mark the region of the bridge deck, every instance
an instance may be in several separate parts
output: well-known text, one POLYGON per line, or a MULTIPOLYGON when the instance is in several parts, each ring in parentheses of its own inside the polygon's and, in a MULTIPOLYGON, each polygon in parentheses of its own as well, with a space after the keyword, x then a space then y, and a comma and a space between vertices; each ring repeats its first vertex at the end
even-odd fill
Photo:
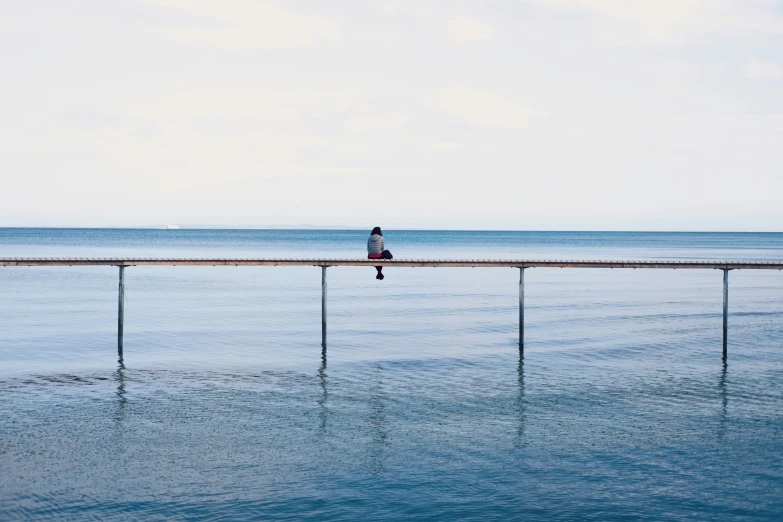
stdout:
POLYGON ((509 260, 427 259, 399 259, 391 260, 300 258, 296 259, 252 258, 90 258, 78 257, 32 258, 0 258, 0 266, 220 266, 361 266, 434 267, 473 267, 477 268, 500 267, 523 268, 545 267, 552 268, 643 268, 670 269, 762 269, 783 270, 783 261, 768 262, 671 260, 542 260, 520 259, 509 260))

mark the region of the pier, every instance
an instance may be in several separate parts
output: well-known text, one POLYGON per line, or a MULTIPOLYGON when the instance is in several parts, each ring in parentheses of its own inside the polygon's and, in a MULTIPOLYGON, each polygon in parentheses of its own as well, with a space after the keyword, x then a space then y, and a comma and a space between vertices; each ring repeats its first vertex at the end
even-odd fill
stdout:
POLYGON ((322 325, 322 348, 326 350, 327 336, 327 267, 414 267, 513 268, 519 270, 519 350, 524 352, 524 280, 525 270, 531 268, 588 268, 621 269, 708 269, 723 270, 723 360, 726 361, 728 354, 728 276, 730 270, 783 270, 783 262, 700 261, 630 260, 485 260, 427 260, 403 259, 395 260, 373 259, 281 259, 245 258, 6 258, 0 258, 0 266, 34 267, 41 266, 119 266, 118 321, 118 355, 123 358, 124 305, 125 287, 125 268, 140 266, 308 266, 321 268, 322 293, 321 297, 322 325))

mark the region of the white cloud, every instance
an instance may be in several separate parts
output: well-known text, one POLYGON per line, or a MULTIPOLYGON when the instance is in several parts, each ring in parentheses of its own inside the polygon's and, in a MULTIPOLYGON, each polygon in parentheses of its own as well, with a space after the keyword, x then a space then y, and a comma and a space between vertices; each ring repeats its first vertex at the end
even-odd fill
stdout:
POLYGON ((292 11, 267 2, 259 2, 251 0, 223 0, 219 2, 208 0, 142 0, 143 2, 165 7, 177 9, 204 20, 204 26, 196 27, 164 27, 160 29, 175 40, 186 43, 211 45, 226 50, 241 51, 296 47, 310 47, 326 42, 336 42, 341 40, 343 27, 341 23, 334 19, 292 11))
POLYGON ((417 147, 424 150, 438 152, 452 152, 457 151, 460 147, 459 143, 448 141, 433 141, 429 142, 425 141, 418 141, 413 144, 417 147))
POLYGON ((322 88, 278 88, 235 78, 223 78, 210 85, 182 85, 172 88, 136 93, 115 100, 107 109, 118 118, 111 127, 52 136, 57 145, 70 150, 94 150, 99 161, 154 184, 157 190, 172 192, 185 185, 212 184, 218 178, 224 182, 282 175, 296 171, 293 167, 306 151, 335 149, 343 154, 355 156, 364 152, 364 144, 338 139, 331 130, 313 127, 311 115, 317 112, 336 119, 346 112, 364 114, 370 110, 369 95, 358 89, 322 88), (138 130, 145 127, 155 128, 155 136, 141 135, 138 130))
POLYGON ((753 59, 745 66, 745 77, 756 79, 779 79, 783 78, 783 67, 780 65, 774 62, 753 59))
POLYGON ((145 119, 171 126, 190 126, 193 121, 227 121, 237 123, 249 122, 268 128, 296 127, 303 123, 303 112, 322 111, 327 108, 336 113, 347 111, 364 113, 370 110, 370 95, 362 89, 316 87, 312 88, 294 87, 289 88, 268 86, 263 83, 242 78, 225 77, 210 84, 180 85, 158 90, 153 93, 143 93, 121 100, 113 110, 128 117, 145 119))
POLYGON ((399 9, 399 5, 392 2, 384 2, 386 3, 382 3, 379 7, 380 11, 385 14, 392 14, 398 11, 399 9))
POLYGON ((494 34, 493 28, 485 24, 474 19, 463 16, 451 18, 448 22, 448 27, 451 38, 454 43, 459 46, 463 46, 473 41, 490 40, 494 34))
POLYGON ((625 24, 624 30, 602 28, 599 32, 604 40, 634 40, 638 42, 659 45, 671 45, 685 42, 704 41, 714 38, 739 35, 770 36, 783 34, 783 17, 777 9, 777 3, 772 0, 523 0, 528 3, 534 3, 560 10, 590 14, 625 24))
POLYGON ((391 2, 386 2, 379 5, 376 4, 379 11, 385 15, 400 15, 423 18, 428 17, 434 13, 431 5, 428 5, 418 0, 413 1, 391 2))
POLYGON ((405 126, 410 118, 410 114, 406 113, 402 113, 385 116, 378 116, 370 114, 359 115, 348 120, 342 125, 343 130, 354 133, 368 133, 399 129, 405 126))
POLYGON ((505 99, 496 93, 491 91, 478 90, 461 84, 455 84, 441 93, 438 103, 439 107, 448 113, 471 124, 484 127, 501 127, 513 129, 519 129, 524 127, 533 120, 544 116, 544 113, 526 107, 512 100, 505 99))

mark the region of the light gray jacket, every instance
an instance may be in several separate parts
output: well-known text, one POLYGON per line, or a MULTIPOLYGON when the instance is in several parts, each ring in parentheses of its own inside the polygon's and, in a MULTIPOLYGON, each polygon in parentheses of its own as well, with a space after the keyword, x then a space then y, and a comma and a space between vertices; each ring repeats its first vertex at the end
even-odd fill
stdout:
POLYGON ((368 240, 367 246, 368 254, 381 254, 385 248, 383 236, 376 234, 371 234, 368 240))

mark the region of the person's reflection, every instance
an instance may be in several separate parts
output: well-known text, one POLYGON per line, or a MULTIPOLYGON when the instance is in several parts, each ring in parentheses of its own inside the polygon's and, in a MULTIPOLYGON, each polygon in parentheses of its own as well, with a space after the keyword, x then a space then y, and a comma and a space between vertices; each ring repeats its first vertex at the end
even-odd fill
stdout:
POLYGON ((518 393, 517 400, 518 424, 516 436, 514 444, 515 448, 519 448, 523 446, 524 442, 525 428, 525 418, 526 414, 525 409, 525 395, 524 372, 524 354, 520 351, 517 372, 518 393))
POLYGON ((125 407, 127 402, 125 386, 125 377, 124 373, 125 369, 123 358, 121 356, 118 360, 118 367, 115 373, 115 379, 117 383, 117 388, 116 395, 118 399, 118 404, 117 417, 116 419, 118 422, 124 420, 125 414, 125 407))
POLYGON ((727 386, 727 374, 728 366, 724 359, 719 380, 719 384, 718 387, 721 398, 722 406, 718 432, 718 439, 722 441, 725 436, 726 432, 728 399, 727 386))
POLYGON ((322 348, 321 364, 318 370, 318 374, 321 388, 321 395, 317 402, 318 402, 320 408, 319 413, 319 425, 322 436, 326 433, 327 427, 327 420, 330 412, 329 411, 327 403, 328 399, 327 380, 326 367, 327 369, 327 355, 326 348, 322 348))
POLYGON ((370 450, 370 460, 369 464, 371 473, 378 473, 382 471, 383 465, 385 446, 388 446, 388 425, 385 408, 385 399, 384 384, 382 378, 383 367, 379 363, 377 366, 377 379, 373 379, 373 386, 370 390, 369 405, 370 403, 370 414, 369 421, 374 433, 371 441, 370 450))

